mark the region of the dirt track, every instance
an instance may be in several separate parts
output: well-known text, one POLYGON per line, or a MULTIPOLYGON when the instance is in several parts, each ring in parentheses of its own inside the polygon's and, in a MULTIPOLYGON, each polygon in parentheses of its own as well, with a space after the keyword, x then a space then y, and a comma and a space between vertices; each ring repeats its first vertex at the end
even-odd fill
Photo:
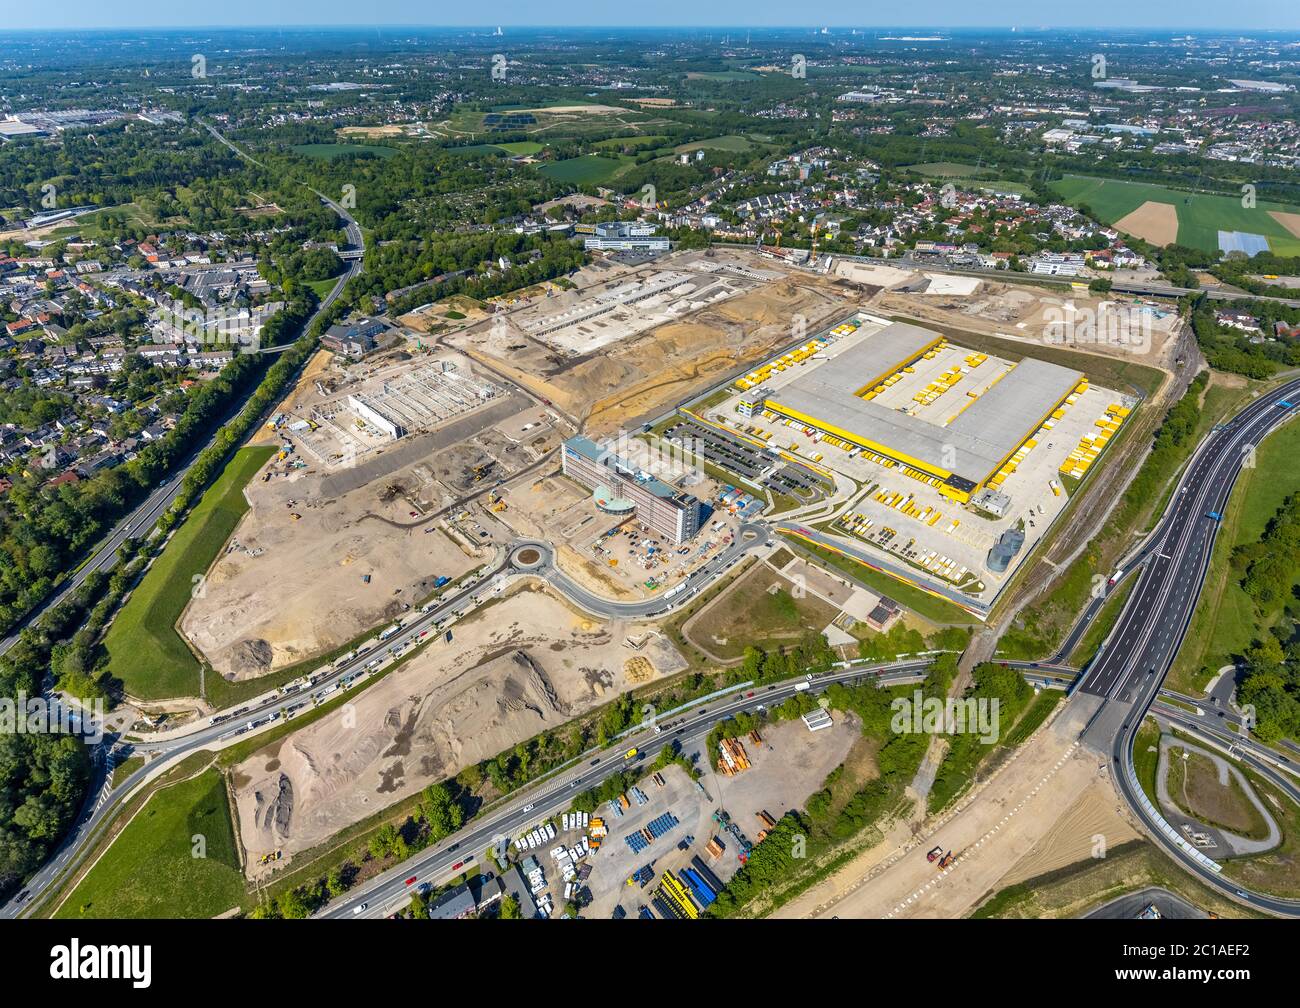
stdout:
POLYGON ((1063 710, 972 796, 920 836, 913 838, 907 825, 896 828, 883 844, 865 853, 841 871, 777 912, 776 917, 907 918, 959 918, 972 910, 990 892, 1001 887, 1004 876, 1041 843, 1050 842, 1055 825, 1099 779, 1099 759, 1077 744, 1078 725, 1063 710), (954 866, 942 872, 926 859, 926 851, 936 845, 958 855, 954 866))

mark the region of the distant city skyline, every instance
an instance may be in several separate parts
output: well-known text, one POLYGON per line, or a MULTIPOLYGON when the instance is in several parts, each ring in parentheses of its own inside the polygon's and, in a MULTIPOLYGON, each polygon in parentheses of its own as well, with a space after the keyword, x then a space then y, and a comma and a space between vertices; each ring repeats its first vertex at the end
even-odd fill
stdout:
POLYGON ((204 5, 178 8, 173 0, 137 0, 121 7, 98 0, 67 0, 56 5, 11 5, 1 29, 57 30, 149 28, 402 27, 666 27, 838 28, 862 27, 1126 29, 1285 31, 1300 29, 1300 4, 1278 0, 1240 0, 1232 5, 1212 0, 1152 0, 1140 5, 1122 0, 1099 0, 1085 7, 1018 0, 973 5, 963 0, 933 0, 923 8, 903 7, 895 13, 841 0, 798 6, 764 0, 716 0, 711 4, 674 0, 619 6, 588 0, 560 0, 543 6, 520 0, 501 0, 489 6, 431 4, 417 0, 374 0, 360 8, 353 0, 228 0, 219 7, 204 5))

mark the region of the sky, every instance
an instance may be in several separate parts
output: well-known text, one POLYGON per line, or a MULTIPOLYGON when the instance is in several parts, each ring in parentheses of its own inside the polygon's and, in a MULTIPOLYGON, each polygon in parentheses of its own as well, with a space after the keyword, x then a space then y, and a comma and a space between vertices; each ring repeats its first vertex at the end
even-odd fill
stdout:
POLYGON ((855 0, 779 0, 641 0, 631 3, 602 0, 496 0, 483 4, 450 3, 445 0, 226 0, 59 0, 53 4, 3 0, 0 29, 333 25, 518 26, 723 26, 734 27, 789 26, 1082 27, 1145 27, 1195 30, 1214 28, 1300 30, 1300 3, 1291 0, 1091 0, 1085 4, 1072 0, 928 0, 923 4, 880 4, 855 0))

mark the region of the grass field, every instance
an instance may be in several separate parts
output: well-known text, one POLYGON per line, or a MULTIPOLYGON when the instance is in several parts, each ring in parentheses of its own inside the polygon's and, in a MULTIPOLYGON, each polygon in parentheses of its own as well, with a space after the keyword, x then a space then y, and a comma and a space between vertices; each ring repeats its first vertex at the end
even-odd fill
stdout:
POLYGON ((315 159, 333 159, 352 155, 369 154, 385 159, 390 158, 398 153, 395 148, 384 146, 344 143, 333 143, 331 144, 314 144, 296 145, 291 148, 294 152, 315 159))
POLYGON ((216 769, 207 769, 195 777, 158 791, 143 807, 86 875, 54 916, 65 919, 142 918, 209 918, 239 905, 247 893, 239 865, 224 778, 216 769), (197 837, 202 837, 202 857, 195 856, 197 837))
POLYGON ((637 148, 658 146, 668 141, 668 137, 661 135, 636 135, 615 137, 597 141, 591 145, 595 148, 605 150, 619 150, 625 147, 637 148))
POLYGON ((1156 885, 1178 895, 1193 905, 1227 918, 1264 916, 1246 909, 1199 883, 1153 845, 1145 841, 1132 841, 1108 850, 1106 858, 1084 860, 1010 886, 995 893, 970 916, 977 918, 1042 919, 1062 919, 1078 917, 1125 894, 1156 885))
POLYGON ((729 82, 755 80, 760 79, 762 75, 753 71, 737 70, 728 70, 724 71, 697 71, 687 72, 687 80, 707 80, 729 82))
POLYGON ((1071 205, 1087 204, 1103 223, 1113 224, 1147 202, 1173 204, 1178 218, 1177 239, 1178 244, 1215 253, 1219 252, 1218 231, 1238 231, 1265 235, 1274 254, 1287 256, 1300 255, 1300 240, 1270 215, 1269 211, 1300 212, 1294 207, 1260 201, 1255 208, 1243 208, 1241 197, 1184 192, 1154 184, 1069 175, 1051 185, 1071 205))
POLYGON ((1227 787, 1220 785, 1217 768, 1209 758, 1198 752, 1191 752, 1170 746, 1168 750, 1169 768, 1166 783, 1171 798, 1185 813, 1202 822, 1251 839, 1261 840, 1268 836, 1268 827, 1263 817, 1251 802, 1235 776, 1229 774, 1227 787))
POLYGON ((941 162, 921 163, 905 166, 907 169, 929 177, 951 179, 966 179, 987 178, 997 176, 997 171, 993 168, 961 163, 941 162))
POLYGON ((750 644, 769 650, 783 644, 796 644, 805 631, 821 632, 837 614, 836 608, 813 595, 795 599, 791 582, 764 565, 760 565, 740 579, 696 620, 690 624, 688 636, 699 648, 725 659, 739 657, 750 644), (774 593, 767 590, 775 583, 782 587, 774 593))
POLYGON ((270 447, 255 447, 238 451, 143 577, 111 624, 105 639, 111 675, 122 680, 125 690, 134 697, 149 700, 198 694, 200 664, 174 628, 192 594, 194 576, 205 573, 227 541, 247 507, 242 490, 275 450, 270 447))
POLYGON ((543 174, 556 181, 580 185, 585 184, 600 184, 608 181, 624 166, 622 161, 595 155, 586 155, 543 165, 538 170, 543 174))
POLYGON ((979 178, 951 178, 951 182, 960 189, 975 191, 987 191, 999 194, 1014 194, 1024 196, 1031 196, 1034 190, 1029 184, 995 179, 979 178))
POLYGON ((971 625, 978 622, 977 618, 963 609, 929 593, 841 554, 801 538, 783 532, 785 544, 793 547, 795 553, 810 557, 823 566, 840 571, 878 594, 886 595, 938 626, 955 625, 971 625))
POLYGON ((1244 774, 1276 821, 1283 835, 1282 844, 1271 852, 1253 857, 1224 860, 1224 875, 1252 890, 1289 898, 1300 896, 1300 807, 1277 787, 1248 768, 1243 768, 1244 774))
POLYGON ((750 150, 754 145, 750 140, 744 137, 735 135, 726 135, 680 145, 674 148, 675 154, 691 153, 699 149, 715 149, 733 152, 744 152, 750 150))
POLYGON ((454 155, 477 155, 488 154, 506 156, 532 156, 542 151, 545 145, 535 141, 519 141, 499 144, 484 143, 447 148, 447 152, 454 155))
POLYGON ((311 288, 316 294, 318 298, 322 299, 326 297, 337 282, 337 277, 333 277, 320 280, 305 282, 305 285, 311 288))
POLYGON ((1157 783, 1158 755, 1159 740, 1161 734, 1159 725, 1150 717, 1144 719, 1134 738, 1133 751, 1134 770, 1144 793, 1154 806, 1158 806, 1157 783))
MULTIPOLYGON (((1212 674, 1235 659, 1273 624, 1278 613, 1263 622, 1229 566, 1229 558, 1236 545, 1256 542, 1286 496, 1300 490, 1300 472, 1294 463, 1300 452, 1300 424, 1291 422, 1266 438, 1257 448, 1254 469, 1243 469, 1235 487, 1218 534, 1209 573, 1185 641, 1179 653, 1170 676, 1170 687, 1194 695, 1201 693, 1212 674)), ((1300 586, 1300 572, 1296 573, 1292 586, 1300 586)))

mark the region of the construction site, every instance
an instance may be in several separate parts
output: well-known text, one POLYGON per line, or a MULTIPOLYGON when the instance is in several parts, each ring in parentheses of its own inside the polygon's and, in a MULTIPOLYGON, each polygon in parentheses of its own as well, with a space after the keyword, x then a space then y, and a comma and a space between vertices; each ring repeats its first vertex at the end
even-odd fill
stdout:
POLYGON ((603 436, 636 426, 792 341, 797 325, 818 326, 843 311, 860 289, 839 279, 793 270, 740 247, 671 253, 648 265, 629 265, 606 259, 589 265, 570 278, 575 289, 555 296, 534 298, 515 307, 498 305, 493 316, 447 337, 452 344, 552 404, 565 415, 583 421, 589 436, 603 436))
POLYGON ((594 621, 524 577, 493 602, 473 610, 457 621, 451 642, 438 635, 397 669, 372 684, 344 706, 252 754, 234 769, 232 781, 246 868, 251 878, 261 877, 350 826, 435 782, 512 748, 542 731, 564 724, 624 692, 681 671, 687 664, 667 638, 642 625, 594 621), (281 861, 264 866, 259 859, 277 850, 283 852, 281 861))
POLYGON ((244 490, 250 506, 181 617, 179 630, 217 673, 231 679, 250 679, 335 650, 360 634, 424 602, 439 578, 454 579, 483 563, 514 538, 499 520, 500 496, 491 491, 499 481, 544 470, 569 429, 547 408, 478 375, 463 357, 408 356, 399 351, 360 365, 315 359, 296 388, 256 440, 280 446, 274 460, 244 490), (403 438, 382 440, 360 417, 327 414, 355 394, 412 424, 403 438), (448 374, 453 388, 467 390, 460 415, 435 392, 448 374), (434 409, 449 410, 438 420, 434 409))
POLYGON ((436 431, 458 420, 468 420, 479 412, 501 419, 519 410, 526 402, 489 378, 478 374, 464 355, 449 353, 408 355, 400 350, 363 363, 347 364, 336 360, 333 367, 315 378, 313 394, 278 415, 274 425, 293 435, 305 462, 324 469, 346 468, 366 456, 391 448, 395 441, 436 431))

